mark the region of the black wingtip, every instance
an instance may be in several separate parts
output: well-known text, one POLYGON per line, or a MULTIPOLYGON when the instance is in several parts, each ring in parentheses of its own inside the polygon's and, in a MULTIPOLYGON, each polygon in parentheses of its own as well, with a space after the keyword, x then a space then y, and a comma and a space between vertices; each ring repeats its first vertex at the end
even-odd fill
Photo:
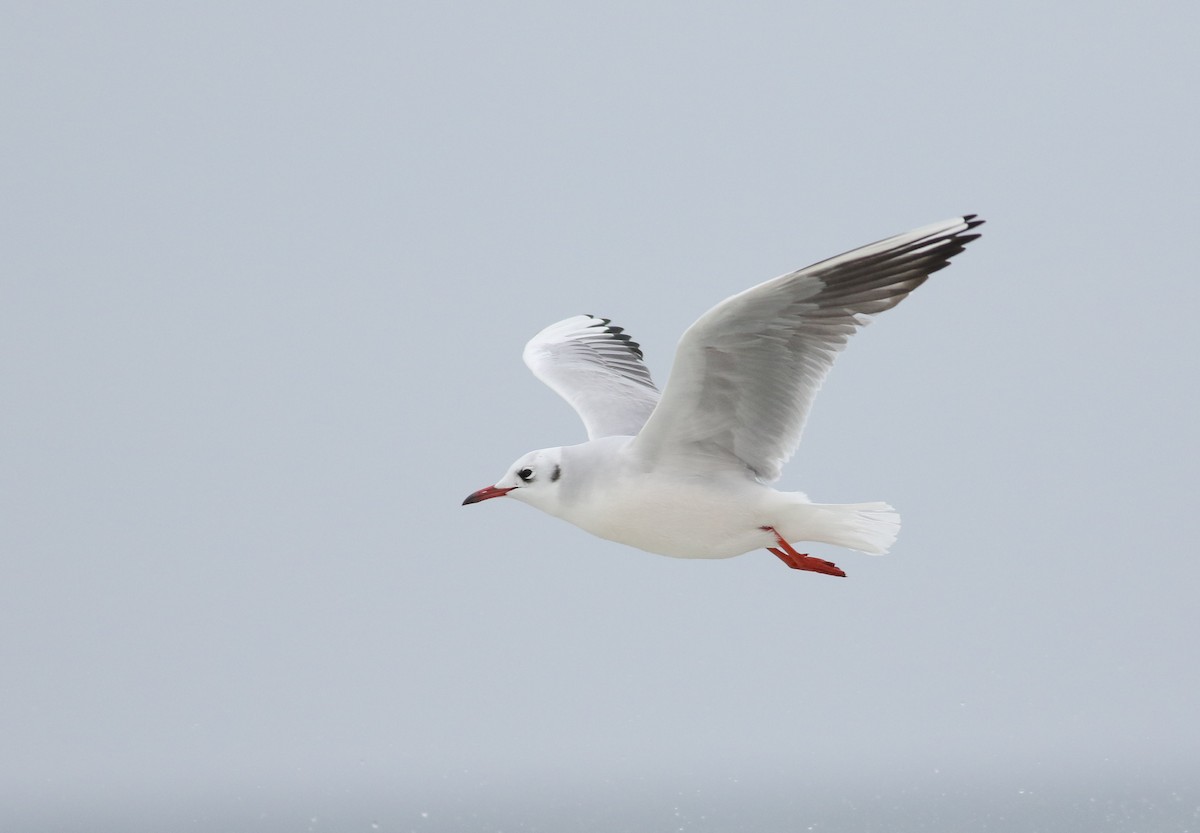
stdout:
POLYGON ((589 314, 585 314, 587 317, 599 322, 593 326, 602 328, 604 332, 610 335, 616 340, 623 342, 639 359, 644 359, 644 355, 639 344, 632 339, 633 338, 624 332, 624 328, 611 323, 611 319, 589 314))

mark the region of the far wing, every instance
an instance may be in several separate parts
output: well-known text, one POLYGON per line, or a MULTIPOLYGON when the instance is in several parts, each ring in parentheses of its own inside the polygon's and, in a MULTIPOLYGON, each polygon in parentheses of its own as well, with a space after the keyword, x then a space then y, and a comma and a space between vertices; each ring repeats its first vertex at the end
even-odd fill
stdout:
POLYGON ((659 405, 635 441, 632 449, 655 465, 708 468, 745 466, 764 482, 775 481, 798 446, 811 404, 836 356, 851 335, 878 313, 895 306, 979 235, 970 232, 984 222, 968 215, 879 241, 759 285, 723 301, 696 321, 681 338, 670 378, 659 405))
POLYGON ((540 332, 524 348, 523 359, 534 375, 567 401, 583 420, 590 439, 618 435, 635 435, 640 431, 659 400, 659 394, 643 361, 639 345, 609 320, 587 315, 579 315, 554 324, 540 332))

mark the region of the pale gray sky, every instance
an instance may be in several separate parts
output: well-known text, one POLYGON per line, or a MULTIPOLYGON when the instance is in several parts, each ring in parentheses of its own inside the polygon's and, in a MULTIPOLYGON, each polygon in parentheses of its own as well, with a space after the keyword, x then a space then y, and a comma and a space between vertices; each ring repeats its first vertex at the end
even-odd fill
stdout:
POLYGON ((1200 58, 1195 4, 889 3, 111 4, 9 3, 0 35, 3 153, 0 157, 0 557, 0 828, 17 830, 378 831, 1191 830, 1197 825, 1200 722, 1196 721, 1198 364, 1196 264, 1188 242, 1200 222, 1200 58), (582 440, 576 416, 520 364, 521 345, 544 325, 581 311, 612 317, 642 343, 657 380, 666 381, 675 339, 706 308, 749 285, 860 244, 967 211, 985 216, 984 239, 853 341, 819 398, 802 447, 779 485, 828 501, 889 500, 906 520, 894 553, 882 559, 813 547, 850 573, 845 581, 788 570, 766 551, 722 562, 674 561, 604 542, 513 502, 458 505, 527 449, 582 440))

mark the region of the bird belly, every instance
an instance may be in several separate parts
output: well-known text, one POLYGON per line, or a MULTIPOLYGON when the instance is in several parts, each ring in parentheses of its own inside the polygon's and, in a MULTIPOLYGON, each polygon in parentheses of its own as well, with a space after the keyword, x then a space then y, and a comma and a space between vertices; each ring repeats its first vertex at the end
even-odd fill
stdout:
POLYGON ((768 513, 762 511, 763 496, 753 492, 775 493, 757 484, 744 484, 755 488, 714 488, 714 484, 699 480, 672 483, 657 489, 653 483, 619 489, 591 502, 588 510, 564 518, 595 535, 653 553, 680 558, 728 558, 774 544, 774 537, 762 528, 768 513))

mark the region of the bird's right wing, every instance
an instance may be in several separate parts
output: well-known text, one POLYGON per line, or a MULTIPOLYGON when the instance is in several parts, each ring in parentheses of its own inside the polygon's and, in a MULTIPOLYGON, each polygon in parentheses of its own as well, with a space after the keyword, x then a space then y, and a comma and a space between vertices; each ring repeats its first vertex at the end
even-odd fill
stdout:
POLYGON ((967 215, 882 240, 766 282, 723 301, 696 321, 680 339, 670 379, 660 402, 631 448, 649 464, 707 470, 732 467, 746 467, 764 482, 774 481, 799 444, 810 406, 836 356, 851 336, 874 315, 896 305, 980 235, 970 232, 984 222, 967 215))
POLYGON ((659 400, 659 394, 643 361, 639 345, 609 320, 581 314, 549 326, 527 343, 522 357, 534 375, 562 397, 574 408, 583 421, 590 439, 620 435, 633 436, 640 431, 659 400))

